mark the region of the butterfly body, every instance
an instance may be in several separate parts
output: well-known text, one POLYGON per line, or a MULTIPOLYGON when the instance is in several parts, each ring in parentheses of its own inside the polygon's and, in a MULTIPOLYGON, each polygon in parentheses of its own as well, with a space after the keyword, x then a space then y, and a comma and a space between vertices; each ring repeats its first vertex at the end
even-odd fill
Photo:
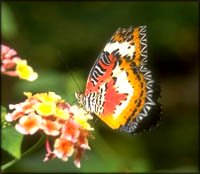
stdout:
POLYGON ((147 117, 151 109, 156 105, 157 101, 153 101, 154 92, 153 89, 154 83, 151 72, 146 66, 147 62, 147 49, 146 26, 143 26, 135 28, 131 27, 127 29, 119 28, 108 42, 94 64, 89 74, 85 91, 82 96, 81 100, 84 107, 87 111, 96 115, 110 127, 113 129, 120 129, 131 133, 137 132, 138 124, 147 117))

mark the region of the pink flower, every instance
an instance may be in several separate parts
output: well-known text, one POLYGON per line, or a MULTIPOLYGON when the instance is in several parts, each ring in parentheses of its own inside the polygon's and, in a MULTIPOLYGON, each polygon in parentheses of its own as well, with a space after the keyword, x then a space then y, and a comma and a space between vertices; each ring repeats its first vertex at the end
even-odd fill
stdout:
POLYGON ((56 136, 60 134, 60 129, 62 125, 57 121, 47 120, 49 119, 43 119, 41 126, 41 128, 44 132, 45 134, 49 135, 56 136))
POLYGON ((58 107, 64 110, 68 110, 66 111, 70 112, 70 108, 71 108, 70 104, 65 102, 61 102, 57 104, 58 107))
POLYGON ((78 138, 78 142, 77 143, 80 148, 85 149, 90 149, 89 144, 88 146, 88 141, 87 137, 89 133, 88 131, 84 130, 82 130, 82 132, 81 130, 78 138))
POLYGON ((12 50, 10 47, 3 45, 1 45, 1 59, 11 59, 18 54, 17 53, 13 48, 12 50))
POLYGON ((85 150, 86 149, 90 150, 90 148, 88 144, 88 140, 87 137, 89 133, 87 130, 82 130, 79 135, 77 144, 75 152, 74 163, 78 169, 79 167, 80 169, 81 164, 80 163, 81 158, 85 150))
POLYGON ((56 156, 64 161, 67 161, 68 160, 68 156, 69 157, 73 154, 74 150, 74 146, 72 142, 67 140, 64 138, 57 138, 55 141, 54 147, 54 151, 53 152, 56 156))
POLYGON ((15 110, 14 112, 10 113, 8 113, 5 117, 6 121, 11 122, 17 120, 17 119, 22 117, 23 115, 24 117, 24 112, 23 111, 19 111, 15 110))
POLYGON ((78 147, 75 152, 74 163, 78 169, 79 167, 80 169, 81 163, 80 165, 80 160, 83 154, 84 150, 84 149, 78 147))
POLYGON ((54 153, 52 152, 48 138, 46 140, 45 147, 46 145, 46 150, 47 152, 43 161, 45 162, 56 157, 54 153))
POLYGON ((88 136, 93 129, 88 122, 88 120, 92 119, 92 116, 77 105, 72 106, 63 100, 57 95, 53 92, 43 93, 38 93, 33 96, 31 92, 27 92, 23 94, 25 94, 27 98, 25 101, 18 104, 13 105, 9 105, 9 109, 14 110, 6 115, 6 120, 10 122, 13 121, 19 121, 15 126, 17 131, 23 134, 29 134, 31 135, 35 133, 39 130, 43 133, 51 138, 52 141, 51 144, 47 138, 46 143, 46 147, 47 153, 45 157, 44 161, 54 158, 58 158, 66 162, 70 156, 74 155, 74 164, 78 167, 80 167, 80 161, 83 154, 85 150, 90 150, 88 143, 88 136), (51 149, 51 145, 53 146, 52 151, 51 149))
POLYGON ((29 81, 33 81, 37 79, 38 75, 37 73, 33 71, 32 67, 28 66, 26 60, 23 60, 19 57, 17 57, 17 52, 9 47, 4 45, 1 45, 1 73, 10 76, 16 76, 22 79, 29 80, 29 81))
POLYGON ((17 104, 14 105, 12 104, 9 105, 9 108, 13 110, 14 108, 14 110, 12 113, 8 113, 5 117, 5 119, 9 122, 14 121, 20 118, 26 114, 28 114, 34 111, 32 107, 33 105, 33 103, 28 101, 27 101, 17 104))
POLYGON ((15 127, 17 130, 18 131, 23 134, 31 134, 31 135, 38 131, 41 125, 42 121, 42 120, 41 116, 37 115, 33 113, 29 114, 31 115, 21 117, 18 124, 15 127))
POLYGON ((79 126, 76 122, 71 119, 67 120, 64 124, 62 128, 61 135, 61 137, 67 139, 69 141, 76 142, 78 137, 80 133, 79 126))

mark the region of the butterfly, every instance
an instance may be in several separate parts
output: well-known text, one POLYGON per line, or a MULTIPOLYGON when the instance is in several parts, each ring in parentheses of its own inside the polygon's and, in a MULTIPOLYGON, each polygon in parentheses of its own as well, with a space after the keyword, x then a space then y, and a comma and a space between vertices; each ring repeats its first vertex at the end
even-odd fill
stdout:
POLYGON ((126 132, 133 133, 138 133, 156 126, 160 118, 159 114, 160 110, 160 105, 157 100, 159 96, 159 85, 156 84, 152 78, 152 74, 147 65, 148 58, 147 53, 147 41, 146 26, 141 26, 134 28, 132 26, 128 28, 118 28, 109 41, 108 41, 96 60, 89 73, 84 93, 76 93, 76 97, 81 105, 85 108, 85 110, 97 116, 111 128, 114 129, 119 129, 126 132))

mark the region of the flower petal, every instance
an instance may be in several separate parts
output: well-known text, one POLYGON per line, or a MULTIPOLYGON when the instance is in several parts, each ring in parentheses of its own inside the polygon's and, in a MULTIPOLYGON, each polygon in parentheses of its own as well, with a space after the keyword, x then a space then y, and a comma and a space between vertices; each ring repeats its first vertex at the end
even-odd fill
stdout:
POLYGON ((40 127, 40 125, 42 122, 42 118, 38 115, 32 113, 28 116, 24 116, 20 118, 19 122, 20 123, 15 126, 15 127, 17 130, 18 131, 23 134, 31 134, 31 135, 38 131, 40 127))
POLYGON ((69 141, 75 142, 79 139, 77 139, 80 133, 79 126, 78 124, 71 119, 70 119, 68 120, 67 120, 63 126, 61 134, 61 138, 62 137, 68 140, 69 141))
POLYGON ((71 156, 73 154, 74 150, 74 148, 73 143, 63 138, 57 138, 54 145, 54 149, 53 153, 59 158, 65 161, 67 161, 69 156, 71 156))
POLYGON ((58 121, 47 120, 43 119, 41 126, 41 128, 44 132, 45 134, 55 136, 59 135, 60 133, 61 124, 59 123, 58 122, 58 121))
POLYGON ((38 114, 44 116, 54 115, 56 110, 56 104, 53 102, 44 102, 40 103, 37 103, 35 106, 35 108, 38 114))
POLYGON ((32 68, 33 67, 31 67, 27 65, 27 61, 25 60, 19 60, 17 61, 16 62, 16 71, 18 74, 20 78, 25 79, 31 81, 35 80, 35 78, 36 80, 38 76, 37 73, 34 72, 32 68))

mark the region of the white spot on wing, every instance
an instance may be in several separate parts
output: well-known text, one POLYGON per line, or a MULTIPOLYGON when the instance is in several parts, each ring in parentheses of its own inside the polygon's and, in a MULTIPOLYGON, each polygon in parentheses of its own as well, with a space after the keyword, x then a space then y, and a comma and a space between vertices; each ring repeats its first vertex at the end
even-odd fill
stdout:
POLYGON ((115 118, 117 118, 126 107, 128 104, 134 92, 134 90, 130 83, 128 82, 128 78, 126 72, 127 71, 124 71, 120 70, 119 66, 116 66, 116 67, 113 72, 114 76, 118 78, 117 79, 116 82, 115 87, 118 92, 124 94, 122 93, 127 93, 128 95, 127 94, 127 99, 123 101, 121 105, 117 106, 115 112, 113 116, 115 118))
POLYGON ((110 53, 112 53, 114 50, 119 49, 119 52, 122 57, 127 55, 131 57, 133 57, 135 51, 135 47, 134 45, 130 45, 129 42, 125 42, 119 43, 120 42, 116 42, 112 43, 107 43, 104 49, 104 51, 106 51, 110 53))

